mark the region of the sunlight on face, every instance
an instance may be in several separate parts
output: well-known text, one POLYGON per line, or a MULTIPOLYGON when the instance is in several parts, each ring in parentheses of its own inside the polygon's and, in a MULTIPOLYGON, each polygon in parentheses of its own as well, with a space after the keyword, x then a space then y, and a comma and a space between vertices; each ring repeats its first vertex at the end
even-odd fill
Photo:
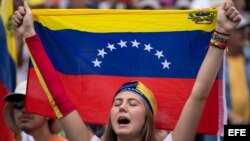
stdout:
POLYGON ((144 103, 141 97, 134 93, 129 91, 125 91, 120 93, 115 97, 111 110, 111 123, 113 127, 114 130, 118 136, 121 135, 131 135, 140 136, 141 131, 145 121, 146 112, 146 108, 144 103))

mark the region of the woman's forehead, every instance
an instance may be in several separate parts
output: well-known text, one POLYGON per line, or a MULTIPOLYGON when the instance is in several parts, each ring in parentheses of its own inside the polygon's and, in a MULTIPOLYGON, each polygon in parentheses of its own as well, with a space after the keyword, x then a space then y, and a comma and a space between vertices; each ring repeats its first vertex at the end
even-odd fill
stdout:
POLYGON ((115 99, 126 98, 127 99, 132 98, 140 100, 142 100, 142 99, 139 95, 134 92, 130 91, 123 91, 119 93, 115 96, 115 99))

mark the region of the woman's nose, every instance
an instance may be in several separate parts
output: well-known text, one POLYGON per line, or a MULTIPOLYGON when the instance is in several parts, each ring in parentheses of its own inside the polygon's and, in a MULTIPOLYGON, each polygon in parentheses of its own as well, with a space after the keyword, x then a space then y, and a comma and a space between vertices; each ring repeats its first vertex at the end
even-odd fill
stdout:
POLYGON ((126 103, 122 103, 124 104, 120 105, 119 110, 121 112, 127 112, 127 107, 126 103))

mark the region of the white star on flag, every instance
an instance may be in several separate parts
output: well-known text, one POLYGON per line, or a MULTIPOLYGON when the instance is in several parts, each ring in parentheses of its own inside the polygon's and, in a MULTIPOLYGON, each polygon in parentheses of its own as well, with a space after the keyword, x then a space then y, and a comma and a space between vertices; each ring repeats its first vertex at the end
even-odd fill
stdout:
POLYGON ((147 46, 147 44, 144 44, 145 47, 144 50, 147 50, 149 53, 151 49, 153 49, 150 44, 150 42, 147 46))
POLYGON ((117 50, 121 49, 125 47, 139 48, 140 43, 141 44, 145 46, 144 47, 143 51, 145 52, 149 52, 149 54, 155 55, 159 60, 159 64, 161 63, 163 67, 162 66, 163 71, 164 69, 166 70, 170 69, 170 66, 171 62, 168 62, 163 53, 163 50, 159 51, 152 47, 150 42, 147 43, 147 44, 143 42, 139 42, 135 39, 133 40, 126 41, 122 40, 121 39, 118 43, 117 40, 114 44, 106 43, 109 45, 105 47, 109 49, 102 48, 98 49, 97 48, 98 54, 96 55, 96 59, 91 62, 94 64, 94 67, 98 67, 101 68, 101 66, 102 62, 106 55, 110 54, 113 50, 117 50), (117 47, 115 47, 115 43, 116 44, 120 45, 121 48, 117 47), (132 44, 128 43, 128 47, 126 42, 132 42, 130 43, 132 44), (154 54, 154 50, 156 50, 156 53, 154 54), (102 57, 97 57, 100 56, 102 57), (164 59, 164 63, 163 61, 164 59))
POLYGON ((114 44, 109 44, 109 42, 107 48, 111 49, 109 50, 111 51, 117 48, 114 47, 114 44))
POLYGON ((156 53, 153 55, 156 55, 158 58, 159 59, 162 57, 164 57, 163 52, 164 51, 160 51, 156 50, 156 53))
POLYGON ((163 65, 163 69, 167 68, 168 70, 169 68, 169 64, 170 66, 171 62, 168 62, 165 58, 165 61, 161 63, 163 65))
POLYGON ((96 58, 96 60, 91 62, 94 63, 94 67, 101 67, 100 64, 103 63, 96 58))
POLYGON ((102 56, 103 59, 104 57, 104 55, 107 54, 104 50, 105 49, 99 50, 98 48, 98 56, 102 56))
POLYGON ((132 47, 134 47, 139 48, 139 44, 141 43, 137 42, 136 38, 134 41, 131 41, 132 45, 132 47))
POLYGON ((121 41, 118 43, 118 44, 122 47, 120 48, 127 47, 126 43, 128 42, 126 41, 119 40, 121 41))

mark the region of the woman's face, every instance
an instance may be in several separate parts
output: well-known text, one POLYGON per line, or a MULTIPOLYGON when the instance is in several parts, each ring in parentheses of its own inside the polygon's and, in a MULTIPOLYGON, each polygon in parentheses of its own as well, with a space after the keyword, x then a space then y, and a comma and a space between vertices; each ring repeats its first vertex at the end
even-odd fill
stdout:
POLYGON ((146 109, 145 105, 141 97, 134 93, 129 91, 124 91, 117 95, 114 100, 111 110, 111 123, 113 128, 115 132, 118 136, 128 135, 133 136, 140 136, 144 123, 145 123, 146 109))

